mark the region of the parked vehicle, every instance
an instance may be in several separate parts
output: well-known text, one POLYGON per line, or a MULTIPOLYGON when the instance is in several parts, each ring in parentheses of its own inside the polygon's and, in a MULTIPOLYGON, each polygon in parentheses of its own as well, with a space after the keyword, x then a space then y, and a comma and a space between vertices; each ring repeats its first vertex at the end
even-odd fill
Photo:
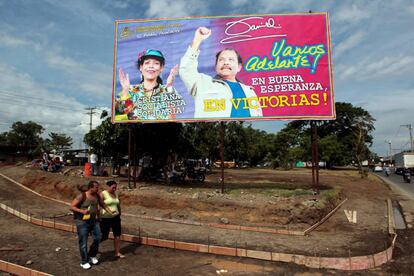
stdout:
POLYGON ((374 172, 382 172, 383 170, 384 169, 380 166, 375 166, 374 168, 374 172))
POLYGON ((181 175, 182 180, 184 181, 187 176, 190 179, 194 179, 200 182, 202 182, 205 180, 205 176, 206 170, 201 161, 200 160, 192 159, 187 159, 185 163, 185 167, 184 170, 181 175))
MULTIPOLYGON (((410 152, 403 152, 394 155, 395 171, 396 174, 400 174, 402 175, 404 171, 404 168, 414 168, 414 153, 410 152)), ((413 171, 414 171, 414 170, 410 170, 413 171)))

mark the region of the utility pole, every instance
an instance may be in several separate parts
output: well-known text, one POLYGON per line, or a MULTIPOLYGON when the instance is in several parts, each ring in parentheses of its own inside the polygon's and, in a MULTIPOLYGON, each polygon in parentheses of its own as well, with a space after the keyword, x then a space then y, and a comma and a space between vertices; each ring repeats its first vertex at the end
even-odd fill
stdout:
POLYGON ((413 152, 414 151, 413 148, 414 148, 413 143, 412 132, 412 128, 411 124, 406 124, 408 125, 402 125, 400 126, 407 127, 409 130, 410 138, 411 152, 413 152))
MULTIPOLYGON (((94 110, 97 108, 95 107, 89 107, 84 109, 88 111, 88 112, 84 114, 90 115, 90 132, 92 129, 92 115, 96 113, 94 110)), ((91 148, 89 144, 88 153, 89 151, 88 156, 88 162, 90 162, 90 158, 89 154, 91 153, 91 148)))
POLYGON ((88 112, 84 114, 90 115, 90 132, 92 129, 92 115, 96 113, 94 110, 98 108, 96 107, 89 107, 84 109, 88 111, 88 112))
POLYGON ((389 146, 389 152, 390 164, 392 164, 392 153, 391 140, 386 140, 385 143, 387 143, 389 146))

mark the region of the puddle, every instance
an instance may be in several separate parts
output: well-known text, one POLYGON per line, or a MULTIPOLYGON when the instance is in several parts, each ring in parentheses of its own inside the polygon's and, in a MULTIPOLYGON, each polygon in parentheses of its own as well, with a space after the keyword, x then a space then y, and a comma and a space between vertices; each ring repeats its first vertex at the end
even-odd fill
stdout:
POLYGON ((395 223, 396 229, 400 230, 402 229, 406 229, 406 227, 404 219, 398 207, 393 207, 393 211, 395 223))

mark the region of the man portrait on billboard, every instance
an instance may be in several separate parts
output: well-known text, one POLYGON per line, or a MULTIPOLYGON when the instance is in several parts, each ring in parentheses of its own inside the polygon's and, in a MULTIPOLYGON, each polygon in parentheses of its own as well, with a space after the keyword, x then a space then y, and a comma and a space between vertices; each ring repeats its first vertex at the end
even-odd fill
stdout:
POLYGON ((202 42, 211 36, 211 30, 205 27, 199 27, 196 31, 192 43, 187 50, 180 62, 179 75, 190 94, 194 98, 195 106, 194 118, 200 119, 209 118, 243 118, 262 117, 263 115, 257 96, 253 88, 242 83, 236 77, 242 68, 242 59, 238 52, 232 48, 227 48, 221 51, 216 54, 215 68, 216 74, 214 78, 208 75, 198 72, 198 59, 200 52, 199 48, 202 42))

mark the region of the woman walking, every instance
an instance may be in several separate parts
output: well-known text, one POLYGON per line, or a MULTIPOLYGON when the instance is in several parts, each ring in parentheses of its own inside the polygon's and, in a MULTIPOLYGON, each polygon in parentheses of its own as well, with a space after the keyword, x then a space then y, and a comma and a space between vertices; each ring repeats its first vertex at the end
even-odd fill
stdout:
POLYGON ((121 210, 120 201, 118 197, 117 188, 117 184, 115 180, 110 180, 106 182, 107 188, 99 194, 102 200, 108 207, 113 213, 109 213, 104 209, 102 209, 101 221, 100 226, 102 234, 102 241, 108 239, 109 232, 112 230, 114 238, 114 243, 115 257, 120 258, 126 257, 120 253, 120 247, 121 225, 121 210))

